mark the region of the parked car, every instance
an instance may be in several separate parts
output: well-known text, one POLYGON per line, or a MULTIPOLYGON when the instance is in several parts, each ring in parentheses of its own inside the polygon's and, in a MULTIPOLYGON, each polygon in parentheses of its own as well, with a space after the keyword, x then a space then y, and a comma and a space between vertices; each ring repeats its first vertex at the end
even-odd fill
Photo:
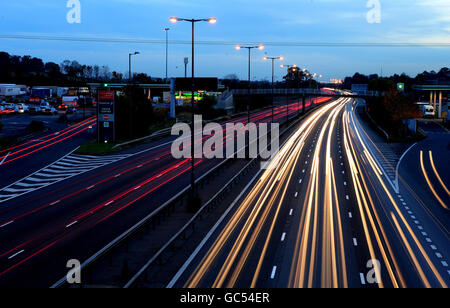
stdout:
POLYGON ((28 112, 31 114, 37 114, 41 113, 41 107, 36 105, 32 105, 28 107, 28 112))
POLYGON ((58 113, 56 109, 53 107, 51 106, 47 106, 49 107, 41 107, 42 111, 43 114, 50 115, 54 115, 58 113))
POLYGON ((20 104, 16 104, 17 112, 19 113, 23 113, 28 112, 28 106, 22 103, 18 103, 20 104))
POLYGON ((77 112, 77 109, 75 107, 69 106, 65 104, 62 104, 58 106, 58 111, 61 113, 69 114, 73 114, 77 112))
POLYGON ((15 104, 11 103, 4 103, 6 102, 2 103, 3 107, 4 107, 5 113, 13 113, 17 111, 15 104))

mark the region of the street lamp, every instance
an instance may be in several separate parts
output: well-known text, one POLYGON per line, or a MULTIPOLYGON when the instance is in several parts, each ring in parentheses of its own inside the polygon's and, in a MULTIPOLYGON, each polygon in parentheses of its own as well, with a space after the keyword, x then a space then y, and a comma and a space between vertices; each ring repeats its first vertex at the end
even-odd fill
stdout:
POLYGON ((191 174, 191 202, 195 202, 196 197, 197 197, 195 185, 195 176, 194 169, 195 165, 194 160, 195 153, 194 144, 195 139, 194 138, 194 114, 195 96, 194 98, 195 92, 195 71, 194 73, 195 65, 194 67, 195 61, 195 23, 200 22, 208 22, 212 24, 218 23, 216 18, 200 19, 188 19, 173 17, 171 17, 170 20, 171 23, 176 23, 179 21, 183 21, 190 22, 192 26, 192 58, 191 62, 192 66, 192 81, 191 114, 191 174))
POLYGON ((165 31, 166 35, 166 71, 165 80, 167 84, 168 76, 168 33, 170 29, 171 28, 164 28, 163 31, 165 31))
POLYGON ((139 53, 141 52, 133 52, 135 53, 130 53, 129 56, 129 79, 130 83, 132 79, 131 66, 131 57, 137 55, 141 54, 139 53))
MULTIPOLYGON (((289 120, 289 106, 288 89, 286 85, 286 122, 290 121, 289 120)), ((285 68, 287 68, 289 75, 289 72, 292 68, 292 72, 296 72, 297 70, 297 65, 295 64, 292 65, 288 64, 281 64, 280 67, 285 68)), ((286 82, 287 84, 287 80, 286 78, 286 82)))
POLYGON ((261 44, 257 46, 246 46, 236 45, 236 50, 240 50, 244 48, 247 49, 248 49, 248 103, 247 108, 248 120, 248 124, 250 124, 250 105, 251 101, 250 94, 251 88, 250 90, 251 76, 251 50, 254 49, 264 50, 264 45, 261 44))
POLYGON ((272 124, 274 121, 274 64, 275 60, 279 60, 283 61, 284 59, 285 58, 281 56, 277 57, 271 57, 265 56, 264 59, 265 61, 270 60, 272 61, 272 124))

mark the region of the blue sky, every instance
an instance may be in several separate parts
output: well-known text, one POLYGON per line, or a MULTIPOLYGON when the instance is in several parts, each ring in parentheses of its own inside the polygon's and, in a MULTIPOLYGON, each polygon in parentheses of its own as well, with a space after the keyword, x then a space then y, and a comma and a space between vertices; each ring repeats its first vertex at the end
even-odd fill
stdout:
MULTIPOLYGON (((308 43, 450 43, 450 0, 379 0, 381 7, 381 23, 368 23, 366 16, 369 10, 367 6, 368 0, 281 0, 277 1, 259 0, 236 1, 230 0, 81 0, 81 24, 69 24, 65 18, 69 10, 66 6, 67 0, 22 0, 3 2, 0 14, 0 35, 30 35, 117 38, 165 40, 164 27, 170 26, 170 39, 186 41, 190 39, 190 25, 186 23, 169 24, 168 17, 200 18, 215 17, 219 20, 214 26, 206 23, 197 24, 196 39, 202 41, 249 42, 308 43)), ((382 67, 384 75, 403 72, 414 75, 425 70, 435 70, 450 65, 449 47, 335 47, 267 46, 265 51, 254 51, 252 78, 270 79, 271 71, 270 65, 262 60, 263 55, 275 56, 284 55, 286 64, 294 64, 324 75, 323 79, 342 78, 357 71, 363 73, 380 73, 382 67)), ((58 63, 66 59, 76 60, 84 64, 108 65, 112 71, 126 72, 128 68, 128 53, 137 50, 142 53, 133 60, 134 70, 163 77, 165 73, 165 44, 110 43, 22 40, 0 38, 1 50, 18 55, 30 55, 58 63)), ((223 76, 234 73, 245 79, 247 75, 247 55, 245 51, 236 51, 232 45, 199 45, 196 54, 196 69, 199 76, 223 76)), ((190 55, 190 45, 170 45, 169 76, 184 76, 183 58, 190 55)), ((279 78, 285 73, 277 64, 275 75, 279 78)))

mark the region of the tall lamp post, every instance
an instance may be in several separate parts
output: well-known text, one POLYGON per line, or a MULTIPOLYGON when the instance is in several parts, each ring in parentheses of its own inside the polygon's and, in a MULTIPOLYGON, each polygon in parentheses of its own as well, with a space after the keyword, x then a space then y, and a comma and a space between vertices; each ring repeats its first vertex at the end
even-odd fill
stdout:
POLYGON ((141 54, 139 53, 141 52, 133 52, 135 53, 130 53, 129 56, 129 82, 131 83, 132 78, 131 65, 131 57, 137 55, 141 54))
POLYGON ((166 68, 165 81, 167 84, 168 78, 168 33, 170 29, 171 28, 164 28, 163 30, 165 31, 166 37, 166 68))
POLYGON ((195 153, 194 140, 195 142, 194 133, 194 114, 195 96, 194 98, 195 92, 195 74, 194 70, 195 58, 194 59, 195 53, 195 23, 200 22, 208 22, 214 25, 217 21, 217 18, 201 19, 188 19, 173 17, 171 17, 169 22, 176 23, 179 21, 183 21, 190 22, 192 26, 192 58, 191 62, 192 66, 192 81, 191 114, 192 112, 191 119, 191 193, 191 201, 194 202, 194 198, 196 198, 195 177, 194 169, 195 165, 194 160, 195 153))
POLYGON ((270 57, 266 56, 265 55, 264 60, 271 60, 272 64, 272 124, 274 121, 274 64, 275 60, 278 60, 283 61, 284 59, 285 58, 281 56, 277 57, 270 57))
MULTIPOLYGON (((289 103, 288 90, 286 86, 286 122, 290 121, 289 120, 289 103)), ((296 72, 297 68, 297 65, 291 65, 282 64, 279 66, 283 68, 287 68, 287 70, 289 75, 289 72, 292 68, 292 72, 296 72)))
POLYGON ((242 48, 248 49, 248 103, 247 108, 248 120, 248 124, 250 124, 250 107, 251 99, 250 95, 251 89, 251 50, 254 49, 264 50, 264 45, 260 44, 262 45, 254 46, 244 46, 238 45, 236 46, 236 50, 244 49, 242 48))

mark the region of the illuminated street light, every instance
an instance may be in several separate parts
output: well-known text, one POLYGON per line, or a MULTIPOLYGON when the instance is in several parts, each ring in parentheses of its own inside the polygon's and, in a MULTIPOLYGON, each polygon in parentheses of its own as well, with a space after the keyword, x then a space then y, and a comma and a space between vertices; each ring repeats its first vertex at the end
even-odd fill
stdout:
POLYGON ((264 50, 264 45, 261 44, 257 46, 242 46, 238 44, 238 45, 235 46, 236 50, 240 50, 244 48, 247 49, 248 49, 248 103, 247 110, 248 118, 248 122, 249 124, 251 119, 250 114, 250 105, 251 101, 250 94, 251 72, 251 50, 254 49, 264 50))
POLYGON ((274 121, 274 64, 275 60, 279 60, 283 61, 284 59, 285 58, 281 56, 277 57, 271 57, 265 56, 264 59, 265 61, 270 60, 272 61, 272 124, 274 121))
POLYGON ((195 165, 194 160, 195 153, 194 146, 195 142, 194 135, 194 122, 195 90, 195 45, 195 23, 200 22, 208 22, 212 24, 218 23, 216 18, 200 19, 188 19, 173 17, 171 17, 169 22, 176 23, 179 21, 183 21, 190 22, 192 26, 192 78, 191 115, 191 190, 190 194, 192 202, 196 202, 193 200, 197 199, 197 196, 195 184, 195 176, 194 169, 195 165))

